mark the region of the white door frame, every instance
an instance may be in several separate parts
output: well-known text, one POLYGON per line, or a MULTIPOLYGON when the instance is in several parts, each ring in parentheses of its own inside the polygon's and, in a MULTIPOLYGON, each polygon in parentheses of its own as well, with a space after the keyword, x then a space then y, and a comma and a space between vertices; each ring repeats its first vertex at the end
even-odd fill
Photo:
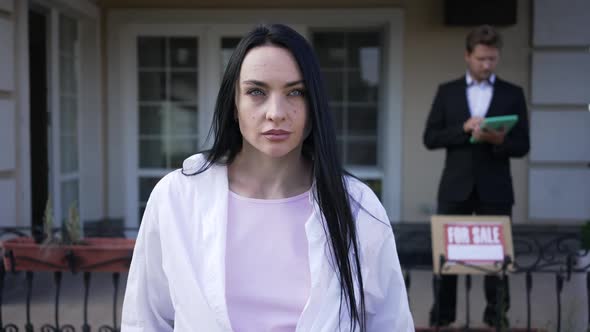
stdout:
MULTIPOLYGON (((85 24, 94 24, 97 32, 100 15, 100 11, 97 5, 87 0, 24 0, 15 2, 16 30, 15 28, 17 87, 18 92, 16 100, 19 117, 18 125, 19 129, 18 146, 19 151, 18 162, 17 186, 18 196, 17 202, 18 216, 17 225, 22 226, 30 226, 32 222, 31 199, 31 173, 30 145, 35 143, 30 141, 30 81, 29 77, 30 69, 28 57, 29 53, 28 20, 29 10, 33 7, 47 8, 48 22, 50 28, 47 63, 48 73, 48 92, 47 99, 48 111, 52 113, 51 121, 54 126, 57 122, 52 111, 59 107, 59 63, 57 53, 59 32, 56 17, 63 13, 75 19, 79 22, 83 20, 85 24)), ((100 89, 89 91, 88 86, 100 86, 100 84, 92 84, 91 81, 101 79, 96 77, 80 77, 78 94, 100 95, 100 89)), ((53 199, 55 221, 61 222, 60 207, 60 202, 53 199)), ((79 35, 80 37, 96 41, 94 53, 99 52, 99 34, 95 35, 79 35)), ((53 174, 48 180, 50 187, 55 189, 56 178, 53 174)), ((84 216, 84 206, 89 202, 79 201, 82 218, 84 216)), ((55 136, 51 133, 54 146, 59 147, 59 140, 55 141, 55 136)), ((82 114, 78 113, 78 130, 82 119, 82 114)), ((84 182, 82 178, 79 183, 81 194, 84 182)), ((99 60, 87 64, 90 65, 99 66, 99 60)), ((60 196, 54 192, 50 192, 52 197, 60 196)), ((80 160, 79 169, 84 166, 82 160, 80 160)), ((51 160, 53 167, 59 170, 55 165, 55 161, 51 160)), ((95 106, 100 110, 100 102, 95 106)), ((102 202, 92 202, 97 205, 102 202)), ((85 60, 81 57, 80 62, 85 60)), ((78 139, 82 138, 79 134, 78 139)))
MULTIPOLYGON (((109 113, 114 115, 108 129, 114 145, 119 137, 130 150, 128 143, 136 138, 137 118, 128 112, 136 112, 137 107, 133 103, 133 85, 129 85, 129 77, 137 74, 130 71, 137 69, 132 64, 134 54, 130 50, 131 38, 140 31, 159 30, 175 35, 187 32, 180 27, 200 30, 199 45, 215 45, 221 36, 247 32, 257 23, 263 21, 281 22, 294 26, 306 36, 310 28, 331 28, 380 27, 385 31, 384 74, 385 84, 381 90, 383 103, 380 116, 379 138, 383 143, 379 144, 379 170, 372 168, 351 169, 358 175, 371 177, 380 176, 383 182, 382 200, 391 221, 401 221, 402 132, 403 26, 403 9, 392 8, 387 9, 273 10, 169 10, 164 12, 157 10, 117 10, 108 14, 107 27, 109 31, 109 113)), ((114 151, 109 154, 109 215, 125 215, 126 226, 137 226, 137 167, 132 164, 137 162, 137 146, 131 150, 114 151)), ((220 68, 218 47, 209 47, 201 59, 208 61, 206 68, 199 67, 199 75, 210 75, 206 83, 199 76, 199 108, 205 114, 212 115, 220 77, 212 72, 220 68)))

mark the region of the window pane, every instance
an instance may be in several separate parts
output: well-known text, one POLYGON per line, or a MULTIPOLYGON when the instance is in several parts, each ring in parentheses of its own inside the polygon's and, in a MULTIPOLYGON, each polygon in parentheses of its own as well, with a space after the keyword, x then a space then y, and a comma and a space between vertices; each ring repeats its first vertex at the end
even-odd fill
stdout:
POLYGON ((345 144, 343 138, 339 137, 338 136, 336 140, 337 148, 337 153, 339 157, 341 162, 344 162, 345 160, 344 151, 345 153, 344 148, 345 144))
POLYGON ((170 52, 171 66, 174 68, 191 68, 196 70, 198 64, 197 62, 198 58, 197 53, 197 39, 188 37, 178 37, 170 39, 170 52))
POLYGON ((339 71, 324 71, 323 75, 328 95, 328 100, 333 101, 340 101, 344 100, 344 76, 343 72, 339 71))
POLYGON ((76 99, 70 96, 66 97, 62 96, 60 99, 60 133, 68 135, 77 135, 77 122, 76 99))
POLYGON ((381 199, 382 191, 382 181, 379 179, 362 179, 362 181, 370 187, 379 199, 381 199))
POLYGON ((187 102, 196 104, 197 100, 197 72, 184 72, 180 73, 176 72, 171 74, 171 86, 170 91, 171 95, 170 100, 176 102, 187 102))
POLYGON ((221 67, 222 72, 225 71, 225 70, 233 52, 237 46, 241 38, 239 37, 224 37, 221 41, 221 49, 222 69, 221 67))
POLYGON ((148 200, 152 190, 160 179, 159 177, 140 177, 139 180, 139 199, 141 203, 145 204, 148 200))
POLYGON ((138 217, 139 215, 138 225, 141 225, 141 222, 146 208, 145 206, 140 204, 139 211, 138 217))
POLYGON ((377 146, 375 140, 364 141, 355 141, 349 140, 347 146, 347 165, 365 165, 369 166, 377 164, 377 146))
POLYGON ((352 32, 348 34, 348 53, 349 67, 354 68, 361 68, 370 64, 373 64, 378 67, 380 63, 381 41, 381 32, 352 32))
POLYGON ((78 179, 66 181, 61 183, 61 205, 62 219, 67 220, 69 213, 69 209, 73 204, 79 212, 79 190, 78 179))
POLYGON ((71 57, 60 56, 60 73, 59 80, 60 82, 61 94, 76 94, 77 90, 77 80, 76 63, 76 59, 71 57))
POLYGON ((59 21, 59 45, 60 53, 66 53, 71 56, 74 56, 75 48, 78 39, 77 32, 77 22, 76 20, 60 14, 59 21))
POLYGON ((198 118, 197 107, 193 106, 181 105, 176 104, 171 106, 170 112, 171 116, 171 127, 169 133, 174 136, 175 135, 197 135, 198 131, 198 118))
POLYGON ((348 125, 349 129, 348 132, 350 135, 364 135, 373 136, 377 131, 377 107, 350 107, 348 111, 348 125))
POLYGON ((139 111, 139 131, 140 135, 157 135, 161 134, 165 132, 165 112, 166 110, 164 104, 158 106, 140 106, 139 111))
POLYGON ((139 85, 139 97, 141 101, 161 101, 166 100, 166 79, 165 72, 139 72, 138 87, 139 85))
POLYGON ((331 106, 330 108, 334 125, 335 130, 337 136, 343 135, 344 122, 343 109, 344 108, 335 106, 331 106))
POLYGON ((175 139, 171 140, 170 149, 169 151, 171 163, 170 168, 178 168, 182 167, 183 161, 188 157, 198 152, 198 146, 196 137, 191 139, 175 139))
POLYGON ((61 151, 60 157, 61 169, 61 173, 70 173, 74 172, 78 170, 78 155, 77 136, 73 135, 60 135, 60 147, 61 151))
POLYGON ((313 34, 313 43, 320 62, 323 68, 339 68, 345 66, 346 60, 345 33, 339 32, 327 32, 325 33, 319 32, 313 34))
POLYGON ((164 143, 162 139, 139 139, 139 166, 142 168, 166 168, 166 157, 164 153, 164 143))
POLYGON ((378 84, 379 82, 377 73, 374 74, 377 76, 362 76, 367 73, 354 70, 354 71, 349 72, 348 78, 348 100, 352 102, 377 102, 378 98, 378 84))
POLYGON ((138 37, 138 64, 140 68, 161 68, 165 67, 165 37, 138 37))
POLYGON ((344 156, 343 161, 348 165, 371 166, 377 166, 377 145, 379 113, 377 108, 380 103, 379 88, 381 83, 380 74, 382 70, 381 62, 382 44, 382 32, 376 31, 350 31, 330 32, 322 31, 313 33, 312 40, 319 58, 334 118, 334 124, 337 131, 339 148, 344 156))

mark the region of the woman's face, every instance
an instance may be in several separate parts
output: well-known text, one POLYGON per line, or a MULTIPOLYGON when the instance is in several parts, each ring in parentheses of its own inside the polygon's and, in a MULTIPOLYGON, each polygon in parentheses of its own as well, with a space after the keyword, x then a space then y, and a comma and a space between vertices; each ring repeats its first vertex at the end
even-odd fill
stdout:
POLYGON ((250 154, 260 154, 274 158, 280 158, 295 154, 300 155, 303 141, 308 133, 308 123, 307 106, 302 75, 294 58, 288 50, 276 46, 266 45, 251 49, 246 55, 242 64, 236 93, 237 119, 243 139, 243 148, 242 152, 250 154))

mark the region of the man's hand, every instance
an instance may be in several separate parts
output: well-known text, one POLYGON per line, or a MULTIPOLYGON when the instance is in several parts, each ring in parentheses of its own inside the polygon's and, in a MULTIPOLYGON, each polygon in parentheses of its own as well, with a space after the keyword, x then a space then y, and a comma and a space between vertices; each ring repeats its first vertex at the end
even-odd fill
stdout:
POLYGON ((488 129, 482 130, 479 126, 472 132, 472 136, 478 141, 487 142, 494 145, 499 145, 504 142, 505 134, 505 130, 494 130, 488 129))
POLYGON ((464 123, 463 128, 464 132, 467 133, 471 133, 478 128, 484 119, 481 117, 471 117, 464 123))

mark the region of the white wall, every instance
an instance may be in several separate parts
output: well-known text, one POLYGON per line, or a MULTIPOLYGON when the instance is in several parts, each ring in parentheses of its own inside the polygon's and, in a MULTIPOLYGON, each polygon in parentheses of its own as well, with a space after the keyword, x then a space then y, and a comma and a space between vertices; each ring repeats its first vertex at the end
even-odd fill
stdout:
POLYGON ((103 110, 102 95, 102 85, 100 51, 100 31, 97 18, 83 19, 80 25, 80 58, 81 64, 80 68, 81 88, 78 109, 80 117, 80 177, 80 188, 81 220, 88 220, 98 219, 104 216, 104 189, 103 172, 104 168, 103 139, 102 130, 103 126, 102 115, 103 110))
POLYGON ((7 99, 0 99, 0 171, 14 171, 16 161, 15 154, 16 134, 15 131, 15 108, 14 101, 7 99))
POLYGON ((2 52, 0 52, 0 74, 0 90, 5 91, 10 91, 14 89, 14 24, 13 19, 1 17, 0 20, 0 45, 2 45, 2 52))
POLYGON ((12 226, 16 226, 16 197, 15 193, 16 187, 16 181, 12 178, 0 178, 0 227, 12 226))
POLYGON ((0 226, 15 226, 17 222, 16 183, 16 130, 17 120, 14 98, 15 94, 15 34, 15 24, 13 12, 14 8, 14 4, 12 0, 2 0, 0 3, 0 44, 2 48, 0 50, 0 226))
POLYGON ((547 0, 539 0, 534 3, 533 20, 532 76, 531 83, 533 110, 531 116, 531 162, 529 178, 529 216, 532 221, 543 223, 579 223, 590 219, 590 168, 590 112, 590 79, 588 73, 590 73, 590 2, 586 0, 569 0, 564 3, 547 0))

